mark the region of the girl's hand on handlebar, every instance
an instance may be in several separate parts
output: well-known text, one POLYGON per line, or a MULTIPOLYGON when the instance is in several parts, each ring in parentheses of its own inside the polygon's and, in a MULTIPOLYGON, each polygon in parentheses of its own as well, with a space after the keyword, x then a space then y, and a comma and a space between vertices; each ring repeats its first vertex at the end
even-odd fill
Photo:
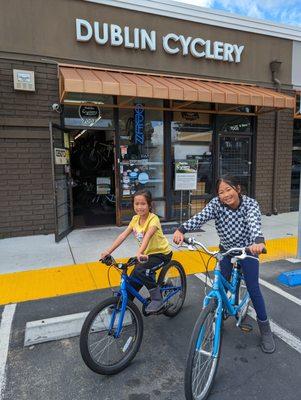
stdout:
POLYGON ((148 260, 148 256, 139 252, 136 255, 137 259, 140 263, 147 262, 148 260))
POLYGON ((261 254, 265 248, 265 247, 264 243, 260 243, 256 244, 254 243, 253 245, 249 246, 248 250, 249 249, 251 253, 251 254, 257 256, 261 254))
POLYGON ((173 236, 173 241, 178 245, 182 245, 182 244, 184 240, 184 234, 182 233, 178 230, 176 230, 173 236))
POLYGON ((111 253, 106 250, 104 250, 100 255, 100 259, 104 259, 106 257, 110 255, 110 254, 111 253))

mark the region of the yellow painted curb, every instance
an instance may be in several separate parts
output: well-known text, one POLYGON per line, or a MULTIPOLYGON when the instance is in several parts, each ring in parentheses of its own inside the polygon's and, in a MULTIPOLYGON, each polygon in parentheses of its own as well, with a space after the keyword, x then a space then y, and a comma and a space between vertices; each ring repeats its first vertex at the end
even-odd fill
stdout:
MULTIPOLYGON (((109 288, 108 273, 108 268, 98 262, 91 262, 82 264, 63 266, 51 268, 27 271, 0 275, 0 305, 6 304, 72 294, 99 289, 109 288)), ((268 254, 261 256, 261 261, 264 262, 278 260, 296 256, 297 252, 297 237, 275 239, 267 241, 268 254)), ((200 253, 191 251, 179 251, 174 253, 173 258, 182 264, 187 274, 193 274, 205 271, 204 263, 206 264, 209 257, 205 255, 202 255, 204 261, 202 261, 200 253)), ((110 271, 110 281, 112 286, 117 286, 120 280, 120 276, 118 272, 112 268, 110 271)), ((213 269, 214 263, 211 258, 209 265, 209 269, 213 269)), ((121 262, 126 259, 120 259, 121 262)))

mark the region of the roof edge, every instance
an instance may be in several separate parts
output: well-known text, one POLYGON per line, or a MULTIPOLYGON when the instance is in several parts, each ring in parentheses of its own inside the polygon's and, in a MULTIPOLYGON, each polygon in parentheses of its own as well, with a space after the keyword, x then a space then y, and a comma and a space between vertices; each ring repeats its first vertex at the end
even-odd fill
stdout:
POLYGON ((248 18, 243 16, 222 11, 178 2, 170 0, 83 0, 83 1, 100 4, 158 15, 184 20, 231 29, 254 33, 297 41, 301 41, 301 28, 291 25, 278 24, 265 20, 248 18))

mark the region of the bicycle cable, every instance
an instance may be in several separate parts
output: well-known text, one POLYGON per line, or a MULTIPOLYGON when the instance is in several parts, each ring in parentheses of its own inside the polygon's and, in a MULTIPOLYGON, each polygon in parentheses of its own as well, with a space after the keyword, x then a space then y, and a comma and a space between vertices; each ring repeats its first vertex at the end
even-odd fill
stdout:
POLYGON ((206 279, 205 281, 204 294, 207 295, 207 286, 208 286, 207 282, 209 278, 211 285, 213 284, 213 280, 210 278, 209 271, 209 265, 210 261, 213 256, 214 255, 210 255, 207 261, 207 264, 204 260, 202 253, 206 255, 207 255, 207 253, 198 249, 199 248, 195 247, 196 250, 199 254, 201 258, 206 271, 205 274, 206 279))

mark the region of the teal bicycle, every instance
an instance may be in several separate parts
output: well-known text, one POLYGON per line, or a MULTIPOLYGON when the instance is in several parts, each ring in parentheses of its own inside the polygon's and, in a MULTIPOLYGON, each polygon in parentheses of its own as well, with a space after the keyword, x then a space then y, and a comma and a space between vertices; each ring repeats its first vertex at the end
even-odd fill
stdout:
POLYGON ((259 262, 258 258, 249 255, 246 248, 233 248, 223 253, 219 251, 211 252, 202 243, 198 242, 192 238, 186 238, 184 241, 191 250, 197 250, 205 253, 216 259, 216 265, 214 271, 214 279, 212 285, 212 290, 204 297, 203 308, 195 324, 190 342, 185 375, 185 392, 186 400, 204 400, 209 396, 217 370, 220 357, 223 320, 231 316, 236 318, 236 326, 245 331, 250 331, 253 327, 243 323, 246 317, 250 301, 250 297, 247 290, 239 263, 246 258, 254 258, 259 262), (231 278, 229 282, 222 276, 220 262, 225 256, 231 256, 231 262, 233 266, 231 278))

